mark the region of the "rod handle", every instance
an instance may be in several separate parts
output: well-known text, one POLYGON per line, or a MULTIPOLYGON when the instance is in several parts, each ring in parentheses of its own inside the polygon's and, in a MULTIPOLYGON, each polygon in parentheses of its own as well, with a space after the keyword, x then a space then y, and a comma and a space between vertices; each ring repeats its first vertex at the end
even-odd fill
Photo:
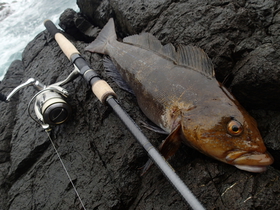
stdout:
POLYGON ((107 82, 101 79, 97 81, 92 85, 92 91, 99 100, 104 104, 106 104, 106 99, 110 96, 115 96, 113 97, 117 98, 117 96, 113 89, 111 88, 107 82))
POLYGON ((48 31, 55 39, 63 52, 71 62, 71 56, 74 54, 80 54, 79 52, 73 44, 66 38, 54 24, 52 21, 48 20, 47 19, 44 23, 45 26, 48 31))

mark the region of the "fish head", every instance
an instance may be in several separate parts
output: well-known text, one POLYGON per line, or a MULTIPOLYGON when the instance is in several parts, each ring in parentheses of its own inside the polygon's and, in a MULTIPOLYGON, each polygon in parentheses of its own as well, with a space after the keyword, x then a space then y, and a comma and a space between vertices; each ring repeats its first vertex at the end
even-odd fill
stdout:
POLYGON ((205 154, 221 161, 235 166, 240 169, 251 172, 262 172, 266 170, 268 165, 273 164, 273 158, 267 151, 260 133, 257 127, 257 122, 240 106, 236 106, 233 110, 232 105, 226 108, 226 112, 223 111, 225 107, 207 106, 200 109, 194 109, 183 114, 181 126, 183 137, 186 140, 187 144, 205 154))

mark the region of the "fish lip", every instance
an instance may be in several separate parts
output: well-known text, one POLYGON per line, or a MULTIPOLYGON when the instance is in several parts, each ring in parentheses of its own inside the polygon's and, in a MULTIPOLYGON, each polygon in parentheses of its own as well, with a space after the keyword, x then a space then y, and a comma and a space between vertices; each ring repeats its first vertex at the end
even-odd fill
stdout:
POLYGON ((257 173, 261 173, 266 171, 267 170, 267 166, 272 164, 273 162, 273 157, 267 152, 262 153, 258 152, 252 152, 237 150, 239 151, 232 151, 226 156, 226 160, 230 162, 230 164, 232 164, 239 169, 250 172, 257 173))
POLYGON ((262 153, 254 151, 255 152, 241 151, 232 151, 226 156, 226 160, 231 164, 236 166, 236 167, 241 169, 242 168, 251 167, 253 171, 255 167, 255 170, 264 170, 264 166, 265 167, 272 164, 273 162, 274 161, 272 156, 267 152, 262 153))
POLYGON ((267 166, 260 166, 244 165, 233 165, 239 169, 250 172, 257 173, 261 173, 266 171, 267 170, 267 166))

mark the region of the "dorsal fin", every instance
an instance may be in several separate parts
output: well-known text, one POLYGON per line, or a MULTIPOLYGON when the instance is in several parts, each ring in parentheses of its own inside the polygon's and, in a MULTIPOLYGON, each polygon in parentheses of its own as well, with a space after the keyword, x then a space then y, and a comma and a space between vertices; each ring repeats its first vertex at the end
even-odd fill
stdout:
POLYGON ((214 68, 211 60, 205 52, 200 48, 193 46, 185 46, 181 45, 178 47, 177 54, 177 59, 178 65, 180 65, 193 68, 195 70, 202 73, 207 76, 211 78, 214 78, 215 74, 214 72, 214 68))
POLYGON ((124 43, 128 43, 139 46, 143 48, 150 49, 154 51, 156 51, 160 50, 162 46, 159 40, 151 34, 149 33, 142 33, 138 35, 134 35, 126 37, 123 40, 124 43))
POLYGON ((133 45, 138 46, 145 49, 153 51, 156 53, 161 55, 175 62, 176 64, 176 52, 174 47, 172 44, 168 44, 164 46, 162 45, 158 39, 151 34, 149 33, 143 33, 139 35, 134 35, 124 38, 123 41, 124 43, 128 43, 133 45))
POLYGON ((214 78, 214 68, 212 62, 205 52, 201 49, 197 47, 193 46, 186 46, 180 45, 176 52, 175 48, 172 44, 168 44, 163 46, 158 39, 149 33, 143 33, 139 35, 134 35, 124 38, 122 42, 126 43, 141 47, 141 48, 153 51, 154 52, 174 62, 175 64, 187 67, 199 72, 210 78, 214 78))

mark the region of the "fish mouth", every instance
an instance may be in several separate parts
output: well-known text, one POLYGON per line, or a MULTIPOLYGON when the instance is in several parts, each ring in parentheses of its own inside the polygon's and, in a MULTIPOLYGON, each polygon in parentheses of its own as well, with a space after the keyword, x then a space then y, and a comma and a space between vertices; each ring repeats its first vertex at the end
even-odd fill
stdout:
POLYGON ((263 172, 267 170, 267 166, 271 165, 274 161, 272 156, 267 152, 263 153, 255 152, 237 151, 233 151, 227 155, 226 159, 229 163, 242 170, 248 171, 250 172, 259 173, 263 172))

